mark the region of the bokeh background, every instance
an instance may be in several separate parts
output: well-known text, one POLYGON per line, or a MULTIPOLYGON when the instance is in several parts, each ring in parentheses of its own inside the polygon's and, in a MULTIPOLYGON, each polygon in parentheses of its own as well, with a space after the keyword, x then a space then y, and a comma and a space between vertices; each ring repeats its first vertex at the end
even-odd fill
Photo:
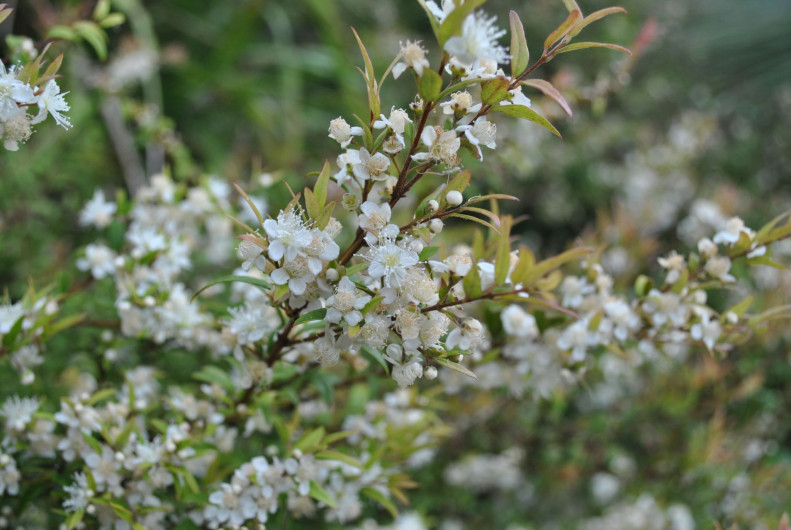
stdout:
MULTIPOLYGON (((331 118, 367 113, 364 82, 354 67, 362 63, 349 26, 357 28, 379 72, 386 68, 402 40, 423 38, 431 48, 429 24, 413 0, 232 0, 217 2, 186 0, 113 0, 113 7, 127 15, 127 23, 110 31, 108 60, 100 62, 90 45, 58 43, 53 48, 68 52, 63 71, 74 127, 70 132, 44 126, 20 151, 0 153, 0 285, 15 299, 29 283, 68 282, 78 274, 63 263, 92 236, 77 226, 77 212, 96 190, 134 189, 143 178, 167 168, 176 180, 195 182, 210 174, 247 184, 274 209, 288 201, 288 191, 278 180, 304 187, 308 174, 339 153, 326 131, 331 118)), ((538 127, 507 122, 499 123, 498 148, 481 162, 471 160, 475 190, 513 193, 520 201, 502 207, 527 218, 518 227, 521 238, 542 256, 565 248, 575 237, 607 245, 602 262, 627 290, 638 274, 658 275, 656 259, 673 249, 687 250, 731 215, 739 215, 755 228, 791 206, 791 3, 772 0, 629 0, 627 15, 612 16, 587 29, 584 38, 631 46, 632 59, 602 49, 562 55, 536 72, 566 95, 575 113, 570 120, 553 102, 531 93, 535 107, 550 118, 565 137, 561 141, 538 127)), ((427 466, 417 471, 413 507, 441 528, 685 528, 685 521, 709 528, 714 519, 751 528, 775 527, 780 514, 791 506, 791 378, 787 334, 774 328, 722 360, 698 351, 678 351, 678 358, 637 368, 603 360, 579 390, 540 400, 484 394, 454 405, 472 410, 427 466), (513 480, 495 480, 486 476, 499 470, 513 470, 513 480), (466 458, 474 454, 491 455, 488 464, 466 458)), ((0 30, 43 40, 51 27, 87 16, 94 2, 21 0, 13 20, 0 30)), ((486 8, 504 24, 510 8, 520 13, 534 57, 545 35, 565 17, 561 0, 489 0, 486 8)), ((745 285, 757 290, 756 308, 790 303, 791 281, 787 272, 759 266, 745 285)), ((384 85, 383 108, 407 106, 411 81, 405 77, 384 85)), ((586 13, 611 5, 600 0, 579 1, 586 13)), ((789 264, 791 247, 781 244, 775 259, 789 264)), ((462 229, 449 226, 449 240, 464 241, 462 229)), ((726 308, 729 293, 712 294, 726 308)))

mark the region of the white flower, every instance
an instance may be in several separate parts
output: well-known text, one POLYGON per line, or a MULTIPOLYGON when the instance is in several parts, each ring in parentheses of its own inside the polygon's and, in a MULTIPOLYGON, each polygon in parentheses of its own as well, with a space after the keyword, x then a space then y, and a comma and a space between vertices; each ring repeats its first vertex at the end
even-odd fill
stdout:
POLYGON ((604 309, 607 316, 612 322, 614 326, 614 335, 618 340, 622 342, 626 340, 630 332, 638 329, 641 321, 639 317, 625 301, 616 299, 604 304, 604 309))
POLYGON ((305 249, 305 253, 308 259, 308 267, 311 273, 317 275, 323 270, 325 262, 328 262, 337 258, 340 252, 339 246, 326 231, 314 228, 310 230, 311 242, 305 249))
POLYGON ((85 257, 77 260, 75 265, 82 271, 90 270, 92 275, 96 279, 101 279, 115 273, 115 263, 116 255, 114 251, 105 245, 92 243, 87 245, 85 251, 85 257))
POLYGON ((567 276, 563 281, 559 289, 563 294, 562 304, 566 307, 571 308, 577 308, 582 304, 584 297, 594 292, 596 287, 588 283, 586 279, 574 276, 567 276))
POLYGON ((715 243, 712 242, 710 238, 705 237, 698 241, 697 247, 699 252, 703 255, 707 257, 713 257, 718 253, 718 249, 715 243))
POLYGON ((403 348, 397 344, 392 344, 387 347, 384 357, 387 361, 393 365, 391 373, 392 378, 397 382, 400 388, 404 388, 413 384, 415 380, 423 375, 423 367, 418 356, 413 357, 409 356, 404 356, 403 348))
POLYGON ((597 334, 588 329, 589 323, 587 318, 577 321, 563 331, 557 340, 557 346, 563 350, 571 350, 571 360, 575 362, 579 362, 585 359, 587 348, 598 343, 597 334))
POLYGON ((74 512, 86 508, 94 494, 88 484, 87 478, 84 473, 74 473, 74 484, 64 487, 64 491, 70 496, 62 503, 64 510, 68 513, 74 512))
POLYGON ((72 127, 70 120, 60 112, 70 111, 70 108, 64 97, 69 92, 60 93, 60 89, 54 79, 48 82, 43 91, 38 97, 36 103, 39 109, 38 113, 31 123, 36 124, 41 122, 50 114, 56 122, 64 128, 68 129, 72 127))
POLYGON ((443 114, 453 115, 454 113, 460 115, 477 113, 481 108, 481 103, 473 104, 472 96, 466 91, 459 91, 461 92, 456 92, 451 95, 451 100, 444 102, 442 102, 438 105, 443 108, 443 114))
POLYGON ((505 48, 496 42, 507 32, 495 26, 496 17, 487 17, 481 10, 468 15, 462 25, 461 35, 451 37, 445 44, 444 49, 461 65, 468 67, 483 60, 492 60, 498 63, 503 63, 508 60, 509 56, 505 48))
POLYGON ((265 220, 263 225, 270 241, 268 252, 270 258, 274 261, 278 261, 284 257, 286 262, 292 261, 300 255, 304 255, 305 248, 312 243, 313 237, 308 228, 293 208, 286 211, 281 211, 278 215, 277 220, 269 219, 265 220))
POLYGON ((527 313, 519 306, 514 304, 508 306, 501 314, 501 320, 503 324, 504 331, 509 335, 521 338, 532 339, 538 338, 539 332, 535 319, 532 314, 527 313))
POLYGON ((286 261, 282 267, 275 270, 269 275, 275 285, 283 285, 288 284, 290 290, 293 294, 298 296, 305 293, 308 283, 313 281, 315 277, 310 270, 307 257, 299 256, 290 261, 286 261))
POLYGON ((8 495, 17 495, 19 492, 19 481, 22 477, 17 467, 16 462, 10 455, 0 452, 0 496, 4 496, 7 492, 8 495))
POLYGON ((652 315, 652 321, 655 326, 661 326, 669 321, 677 326, 681 326, 686 323, 689 313, 689 308, 684 304, 679 295, 671 292, 665 293, 661 292, 656 289, 652 289, 649 293, 647 299, 643 304, 643 308, 647 313, 652 315))
POLYGON ((359 162, 352 165, 353 172, 356 177, 361 180, 366 180, 370 179, 376 181, 384 181, 388 176, 388 172, 390 165, 390 160, 383 153, 378 153, 371 155, 365 148, 361 148, 358 153, 359 162))
POLYGON ((371 247, 368 257, 370 264, 367 271, 368 275, 373 278, 383 278, 384 287, 402 287, 407 276, 408 269, 419 262, 418 253, 404 248, 392 240, 386 240, 378 246, 371 247))
POLYGON ((398 226, 393 224, 389 224, 391 216, 391 209, 388 203, 384 203, 379 205, 371 201, 366 201, 361 205, 360 209, 362 213, 358 215, 358 221, 359 227, 366 231, 365 239, 369 246, 375 244, 378 240, 380 235, 384 237, 395 238, 399 232, 398 226))
POLYGON ((699 340, 703 342, 709 350, 712 350, 718 339, 722 331, 721 325, 718 320, 710 320, 709 313, 702 313, 700 322, 692 325, 690 329, 690 336, 695 340, 699 340))
POLYGON ((359 136, 363 134, 362 128, 357 126, 355 127, 350 126, 342 117, 338 117, 330 122, 329 133, 329 137, 334 139, 340 144, 342 148, 346 148, 351 143, 353 136, 359 136))
POLYGON ((731 262, 730 258, 723 256, 715 256, 708 259, 705 266, 705 271, 710 275, 724 282, 732 282, 737 279, 729 273, 731 262))
POLYGON ((215 491, 209 495, 209 504, 204 510, 204 516, 208 519, 222 524, 227 522, 235 527, 239 527, 244 523, 245 519, 243 512, 241 498, 242 488, 233 486, 227 483, 222 483, 220 490, 215 491))
POLYGON ((518 105, 530 108, 532 104, 531 99, 523 94, 521 85, 509 91, 509 96, 504 100, 500 102, 500 105, 518 105))
POLYGON ((344 276, 339 283, 334 294, 327 299, 327 304, 328 308, 325 318, 328 322, 335 323, 339 323, 341 319, 345 320, 348 325, 355 326, 364 318, 360 311, 371 299, 371 296, 362 294, 348 277, 344 276))
POLYGON ((450 165, 454 165, 457 160, 456 154, 460 147, 461 143, 455 131, 445 131, 440 127, 426 127, 421 134, 421 140, 428 150, 427 152, 417 153, 412 158, 419 161, 432 159, 450 165))
POLYGON ((479 145, 483 145, 491 149, 496 148, 495 138, 497 129, 494 123, 487 121, 486 117, 479 117, 473 125, 461 125, 456 128, 456 132, 463 132, 465 136, 472 145, 476 147, 478 153, 478 157, 482 160, 482 152, 479 145))
POLYGON ((28 397, 24 398, 20 398, 15 395, 6 400, 0 410, 0 415, 5 416, 5 426, 7 433, 19 434, 24 431, 26 426, 32 419, 33 415, 39 408, 39 403, 37 399, 28 397))
POLYGON ((228 311, 232 318, 226 323, 230 332, 235 335, 239 344, 250 344, 260 341, 267 334, 276 329, 279 324, 279 320, 276 309, 261 302, 256 303, 248 301, 244 306, 229 308, 228 311))
POLYGON ((728 220, 720 231, 713 237, 713 242, 718 244, 723 243, 733 246, 739 239, 742 233, 746 234, 750 239, 754 236, 754 232, 752 230, 745 226, 743 220, 738 217, 733 217, 728 220))
POLYGON ((97 491, 108 491, 116 495, 120 495, 123 490, 120 485, 122 478, 120 474, 121 466, 120 462, 115 457, 115 453, 109 446, 103 445, 101 456, 93 451, 85 457, 85 462, 90 469, 97 487, 97 491))
POLYGON ((457 347, 466 351, 476 346, 483 339, 483 326, 478 320, 471 318, 465 320, 461 325, 450 332, 445 342, 447 348, 451 349, 457 347))
POLYGON ((441 7, 437 5, 436 1, 430 0, 426 0, 426 6, 429 10, 436 18, 439 23, 443 22, 451 12, 455 9, 456 5, 455 0, 441 0, 441 7))
POLYGON ((103 191, 96 190, 91 200, 88 202, 80 213, 79 223, 84 226, 93 225, 100 229, 108 226, 113 221, 113 216, 117 210, 117 205, 113 202, 106 201, 103 191))
POLYGON ((37 102, 32 88, 27 84, 21 81, 16 78, 16 67, 12 66, 6 71, 5 65, 0 60, 0 121, 4 121, 16 115, 19 111, 19 104, 31 104, 37 102))
POLYGON ((666 257, 662 257, 658 258, 658 262, 661 266, 669 271, 666 277, 666 283, 671 284, 675 283, 680 278, 681 272, 686 265, 685 258, 674 250, 666 257))
POLYGON ((431 66, 425 56, 426 50, 417 42, 407 41, 406 44, 400 43, 400 56, 404 59, 393 66, 392 73, 395 80, 408 68, 412 68, 419 78, 423 75, 423 69, 431 66))
POLYGON ((388 127, 397 135, 403 135, 407 123, 412 123, 412 121, 403 109, 397 109, 393 107, 389 117, 385 117, 384 114, 380 115, 380 120, 375 121, 373 125, 374 129, 380 129, 388 127))

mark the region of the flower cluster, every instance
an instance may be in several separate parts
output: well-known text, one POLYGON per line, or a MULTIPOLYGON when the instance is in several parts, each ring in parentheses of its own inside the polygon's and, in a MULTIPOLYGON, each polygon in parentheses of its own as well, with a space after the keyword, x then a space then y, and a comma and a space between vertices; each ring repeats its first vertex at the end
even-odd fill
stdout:
MULTIPOLYGON (((33 86, 24 78, 20 79, 20 75, 26 70, 14 65, 8 67, 0 61, 0 137, 6 150, 13 151, 18 150, 19 144, 27 141, 33 132, 33 126, 44 121, 48 115, 52 116, 56 123, 67 129, 71 127, 71 123, 68 117, 62 113, 69 111, 69 106, 55 79, 51 78, 40 86, 33 86), (37 113, 33 116, 28 112, 28 108, 33 106, 37 108, 37 113)), ((50 77, 55 75, 51 72, 50 77)))

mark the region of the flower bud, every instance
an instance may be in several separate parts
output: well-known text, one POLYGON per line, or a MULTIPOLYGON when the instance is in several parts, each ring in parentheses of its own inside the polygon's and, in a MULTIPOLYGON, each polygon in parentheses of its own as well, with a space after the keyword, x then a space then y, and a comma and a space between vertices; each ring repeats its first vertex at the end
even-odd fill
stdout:
POLYGON ((359 200, 357 196, 353 194, 349 193, 345 193, 342 198, 342 207, 348 211, 355 211, 359 206, 359 200))
POLYGON ((433 213, 437 212, 439 208, 439 204, 438 201, 432 199, 432 200, 428 201, 427 208, 428 213, 433 213))
POLYGON ((430 221, 429 225, 429 229, 430 229, 432 233, 437 234, 442 231, 443 227, 443 223, 441 219, 435 218, 430 221))
POLYGON ((429 380, 432 380, 434 379, 438 376, 438 372, 436 368, 432 366, 427 368, 424 372, 424 377, 429 380))
POLYGON ((452 207, 458 206, 463 203, 463 196, 460 191, 454 190, 450 190, 446 195, 446 200, 448 204, 452 207))
POLYGON ((325 276, 328 281, 333 282, 337 281, 339 277, 339 273, 338 273, 337 269, 327 269, 325 276))

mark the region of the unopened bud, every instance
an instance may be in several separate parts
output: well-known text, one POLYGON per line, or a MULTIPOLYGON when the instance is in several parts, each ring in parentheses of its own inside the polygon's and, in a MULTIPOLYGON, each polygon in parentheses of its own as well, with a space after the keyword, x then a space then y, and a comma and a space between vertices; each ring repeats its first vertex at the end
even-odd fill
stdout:
POLYGON ((429 226, 430 229, 432 233, 437 234, 442 231, 443 227, 443 223, 441 219, 439 219, 435 218, 430 221, 429 226))
POLYGON ((429 213, 435 213, 439 208, 439 202, 433 199, 429 201, 428 200, 427 209, 429 213))
POLYGON ((462 193, 456 190, 450 190, 446 195, 446 200, 448 205, 452 207, 456 207, 463 203, 463 197, 462 193))
POLYGON ((436 367, 431 366, 431 367, 426 368, 424 372, 424 377, 429 380, 433 380, 434 379, 438 376, 438 372, 436 368, 436 367))

